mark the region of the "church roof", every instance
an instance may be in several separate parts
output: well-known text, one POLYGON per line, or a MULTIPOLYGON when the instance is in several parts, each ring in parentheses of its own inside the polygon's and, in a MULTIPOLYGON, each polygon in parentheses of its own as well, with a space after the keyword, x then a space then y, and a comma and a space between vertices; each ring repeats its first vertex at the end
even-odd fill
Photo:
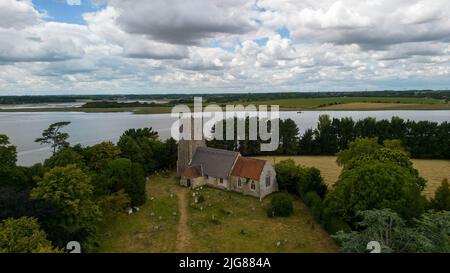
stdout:
POLYGON ((203 176, 202 167, 198 165, 196 166, 190 166, 185 169, 183 173, 183 176, 187 178, 192 179, 197 178, 203 176))
POLYGON ((206 147, 198 147, 195 151, 194 155, 190 164, 190 166, 201 166, 203 171, 203 175, 206 175, 219 178, 227 179, 231 171, 235 161, 239 154, 238 152, 212 148, 206 147))
POLYGON ((239 157, 235 165, 231 174, 233 176, 235 176, 247 178, 254 180, 259 180, 262 172, 266 163, 266 161, 264 160, 252 158, 244 157, 239 157))

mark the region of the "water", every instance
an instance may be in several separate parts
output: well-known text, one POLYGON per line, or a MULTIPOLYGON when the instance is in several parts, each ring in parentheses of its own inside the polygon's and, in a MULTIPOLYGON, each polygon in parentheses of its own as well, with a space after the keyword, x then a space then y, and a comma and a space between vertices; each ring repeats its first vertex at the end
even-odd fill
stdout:
POLYGON ((13 109, 32 109, 53 108, 67 108, 80 107, 86 103, 83 102, 72 102, 68 103, 44 103, 26 104, 22 104, 0 105, 0 109, 4 110, 13 109))
MULTIPOLYGON (((90 113, 68 112, 35 112, 31 113, 19 112, 0 112, 0 134, 8 135, 11 143, 18 147, 18 165, 28 166, 42 161, 51 155, 50 148, 34 142, 50 124, 61 121, 68 121, 73 122, 63 130, 71 135, 69 140, 71 144, 93 145, 105 141, 117 142, 124 131, 131 128, 151 127, 158 132, 162 139, 170 137, 171 126, 175 120, 168 114, 136 115, 129 113, 90 113)), ((355 120, 371 117, 378 119, 389 119, 394 116, 417 121, 427 120, 441 123, 445 121, 450 122, 450 111, 307 111, 300 113, 294 112, 280 112, 280 119, 290 118, 294 120, 302 133, 309 128, 315 128, 320 114, 327 114, 335 118, 351 117, 355 120)))

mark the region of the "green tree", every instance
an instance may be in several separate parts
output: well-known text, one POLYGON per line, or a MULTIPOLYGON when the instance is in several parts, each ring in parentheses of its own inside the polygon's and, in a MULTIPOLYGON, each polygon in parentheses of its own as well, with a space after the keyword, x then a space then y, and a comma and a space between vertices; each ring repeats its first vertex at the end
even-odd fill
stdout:
POLYGON ((93 230, 101 215, 98 207, 92 199, 93 187, 91 183, 91 178, 80 169, 73 165, 68 165, 65 167, 56 167, 46 173, 43 178, 38 181, 36 186, 31 193, 32 198, 45 200, 53 204, 59 209, 60 213, 54 220, 55 226, 62 229, 67 233, 72 234, 84 230, 93 230))
POLYGON ((119 148, 111 142, 103 142, 99 144, 93 146, 86 149, 86 157, 89 167, 94 170, 98 172, 106 168, 109 162, 119 157, 121 152, 119 148))
POLYGON ((446 210, 446 211, 450 211, 450 187, 447 179, 444 179, 441 184, 436 191, 434 197, 431 201, 431 205, 432 209, 439 211, 446 210))
POLYGON ((361 220, 357 225, 358 229, 349 233, 339 232, 333 237, 341 244, 341 249, 343 252, 358 253, 366 252, 366 247, 369 241, 376 241, 380 243, 382 248, 382 252, 413 253, 422 253, 427 252, 432 253, 439 252, 448 253, 450 250, 450 243, 449 239, 450 231, 450 212, 428 212, 422 215, 419 220, 415 220, 413 226, 408 226, 403 219, 394 212, 390 210, 385 209, 383 210, 375 210, 363 211, 358 214, 361 220))
POLYGON ((349 170, 363 164, 370 164, 374 161, 386 163, 392 163, 408 170, 416 179, 416 183, 422 191, 426 185, 426 180, 421 177, 418 172, 413 166, 412 162, 405 152, 398 150, 393 150, 386 148, 380 148, 370 153, 362 154, 356 157, 351 159, 345 166, 343 171, 349 170))
POLYGON ((72 122, 56 122, 58 123, 51 124, 47 129, 43 131, 42 136, 41 138, 38 138, 34 141, 43 144, 50 144, 53 150, 53 155, 59 149, 70 146, 69 145, 67 141, 69 137, 69 135, 60 131, 61 129, 62 128, 70 124, 72 122))
POLYGON ((314 139, 314 131, 311 129, 307 129, 299 141, 299 153, 303 155, 309 155, 318 154, 318 148, 314 139))
POLYGON ((141 148, 136 140, 130 136, 124 134, 122 136, 117 144, 120 149, 121 153, 121 157, 130 159, 131 160, 138 163, 145 164, 144 159, 141 148))
POLYGON ((0 223, 0 253, 39 253, 60 252, 53 248, 51 242, 47 240, 45 232, 41 230, 37 219, 30 217, 22 217, 17 219, 10 218, 5 220, 0 223))
POLYGON ((348 163, 353 159, 363 155, 369 155, 373 153, 377 150, 381 148, 382 146, 378 144, 378 140, 375 138, 360 138, 350 143, 348 149, 340 151, 337 157, 337 162, 340 166, 344 166, 348 163))
POLYGON ((429 252, 440 253, 450 253, 450 211, 442 211, 436 212, 430 211, 422 215, 419 220, 416 220, 416 226, 415 230, 422 236, 427 238, 431 243, 429 243, 429 252))
POLYGON ((25 189, 29 187, 31 183, 31 179, 26 175, 27 168, 21 167, 16 166, 17 155, 16 146, 10 145, 9 138, 5 135, 0 135, 0 187, 8 187, 13 188, 20 191, 25 189))
POLYGON ((44 166, 49 169, 51 169, 55 167, 63 167, 72 164, 76 165, 81 168, 85 166, 83 156, 81 155, 73 149, 69 147, 62 149, 58 151, 53 155, 49 158, 45 160, 44 166))
POLYGON ((283 160, 275 165, 275 169, 277 174, 277 181, 280 189, 288 191, 289 193, 296 194, 303 198, 306 193, 311 192, 315 192, 322 198, 327 191, 327 187, 321 175, 319 170, 315 168, 309 168, 298 165, 291 159, 287 160, 283 160))
POLYGON ((130 129, 124 132, 123 136, 128 136, 136 140, 143 139, 141 138, 154 139, 158 139, 158 133, 155 131, 154 131, 152 127, 148 127, 150 128, 142 128, 134 129, 130 129))
POLYGON ((327 154, 334 155, 337 151, 338 145, 337 141, 338 141, 332 125, 332 122, 329 115, 319 115, 319 121, 317 127, 315 131, 315 139, 319 146, 321 154, 327 154))
POLYGON ((280 120, 279 128, 280 136, 280 144, 281 144, 278 151, 280 154, 289 155, 294 155, 298 153, 299 147, 299 141, 298 137, 299 133, 299 130, 295 122, 291 119, 288 119, 284 120, 280 120))
POLYGON ((17 154, 16 147, 12 145, 10 145, 9 138, 5 135, 1 135, 0 133, 0 169, 2 166, 7 167, 11 167, 15 166, 17 158, 17 154))
POLYGON ((383 141, 383 146, 391 150, 395 150, 400 151, 404 153, 409 156, 409 154, 405 147, 404 146, 401 140, 397 139, 387 139, 383 141))
POLYGON ((301 168, 300 166, 298 167, 302 169, 303 174, 301 177, 300 181, 298 181, 298 194, 301 196, 309 192, 315 192, 320 198, 324 197, 327 191, 327 187, 321 174, 319 169, 313 167, 309 168, 301 168))
POLYGON ((284 160, 276 164, 275 167, 277 178, 277 182, 279 186, 280 190, 285 190, 291 193, 296 193, 298 189, 298 181, 300 181, 302 175, 301 171, 292 159, 284 160))
POLYGON ((133 163, 131 160, 124 158, 120 158, 109 162, 107 170, 107 176, 115 192, 123 189, 130 198, 132 206, 139 206, 144 204, 146 200, 146 195, 145 188, 146 180, 141 165, 137 163, 133 163))
POLYGON ((418 216, 423 212, 426 205, 426 198, 421 195, 421 188, 417 182, 417 178, 407 169, 390 162, 371 161, 364 164, 360 164, 353 168, 342 172, 339 179, 334 186, 334 190, 327 194, 325 201, 327 213, 333 213, 344 220, 350 223, 354 223, 358 212, 366 210, 389 208, 398 213, 407 219, 411 219, 418 216))

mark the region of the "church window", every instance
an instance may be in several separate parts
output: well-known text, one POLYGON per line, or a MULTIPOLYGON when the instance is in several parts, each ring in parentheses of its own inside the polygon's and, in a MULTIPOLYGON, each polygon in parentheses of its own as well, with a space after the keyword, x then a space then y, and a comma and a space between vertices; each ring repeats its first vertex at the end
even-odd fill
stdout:
POLYGON ((251 190, 255 190, 256 189, 256 185, 254 181, 252 181, 251 184, 251 190))
POLYGON ((270 174, 271 173, 267 174, 266 179, 266 187, 269 187, 271 183, 271 178, 270 174))
POLYGON ((242 183, 241 178, 238 178, 238 183, 237 183, 239 188, 242 187, 242 183))

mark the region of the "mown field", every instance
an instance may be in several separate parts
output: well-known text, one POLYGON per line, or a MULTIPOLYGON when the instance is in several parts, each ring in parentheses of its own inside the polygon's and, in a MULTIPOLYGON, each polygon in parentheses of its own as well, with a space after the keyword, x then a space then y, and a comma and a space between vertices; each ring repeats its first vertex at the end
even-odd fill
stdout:
MULTIPOLYGON (((341 171, 341 167, 337 165, 335 156, 292 156, 288 157, 284 156, 275 156, 271 157, 262 157, 274 163, 287 159, 293 159, 298 164, 310 167, 315 167, 319 169, 327 184, 331 186, 337 181, 341 171)), ((435 191, 445 177, 450 180, 450 160, 431 160, 413 159, 412 161, 415 167, 419 172, 421 176, 425 178, 428 182, 427 186, 424 192, 427 197, 433 197, 435 191)))
MULTIPOLYGON (((381 109, 387 106, 391 106, 393 108, 406 106, 410 107, 422 105, 423 106, 433 107, 444 106, 450 109, 450 105, 443 100, 428 98, 413 98, 391 97, 330 97, 326 98, 305 98, 291 99, 271 100, 250 102, 248 103, 259 105, 279 105, 282 109, 309 110, 326 109, 339 108, 345 105, 350 106, 346 110, 352 109, 352 107, 359 108, 364 108, 364 106, 377 109, 372 106, 377 105, 381 109)), ((236 105, 240 102, 238 101, 231 103, 236 105)))
MULTIPOLYGON (((301 98, 254 101, 234 101, 224 104, 220 104, 220 106, 229 105, 239 105, 237 104, 247 105, 251 104, 256 105, 279 105, 281 111, 316 110, 450 110, 450 103, 440 99, 426 98, 390 97, 328 97, 326 98, 301 98)), ((5 112, 59 112, 132 112, 136 114, 170 113, 172 108, 165 106, 156 106, 154 107, 136 107, 114 108, 52 108, 30 109, 16 109, 0 110, 0 111, 5 112)), ((204 102, 204 106, 211 103, 204 102)))
POLYGON ((131 215, 123 215, 102 225, 100 240, 100 252, 177 252, 177 236, 180 232, 184 233, 184 239, 189 237, 185 251, 192 252, 338 252, 338 247, 328 234, 315 222, 308 210, 300 200, 294 199, 295 214, 288 218, 267 218, 266 210, 270 197, 265 199, 261 202, 256 198, 235 193, 208 188, 193 190, 179 186, 173 174, 171 177, 152 176, 147 184, 148 195, 154 197, 154 201, 149 201, 142 207, 140 211, 131 215), (176 195, 181 192, 185 197, 188 219, 186 226, 179 227, 179 210, 176 195), (203 195, 205 201, 200 204, 195 204, 193 192, 203 195), (155 226, 163 227, 159 230, 155 230, 155 226), (178 216, 172 215, 175 210, 178 216), (164 217, 160 221, 159 216, 164 217), (155 215, 151 216, 152 211, 155 215))

